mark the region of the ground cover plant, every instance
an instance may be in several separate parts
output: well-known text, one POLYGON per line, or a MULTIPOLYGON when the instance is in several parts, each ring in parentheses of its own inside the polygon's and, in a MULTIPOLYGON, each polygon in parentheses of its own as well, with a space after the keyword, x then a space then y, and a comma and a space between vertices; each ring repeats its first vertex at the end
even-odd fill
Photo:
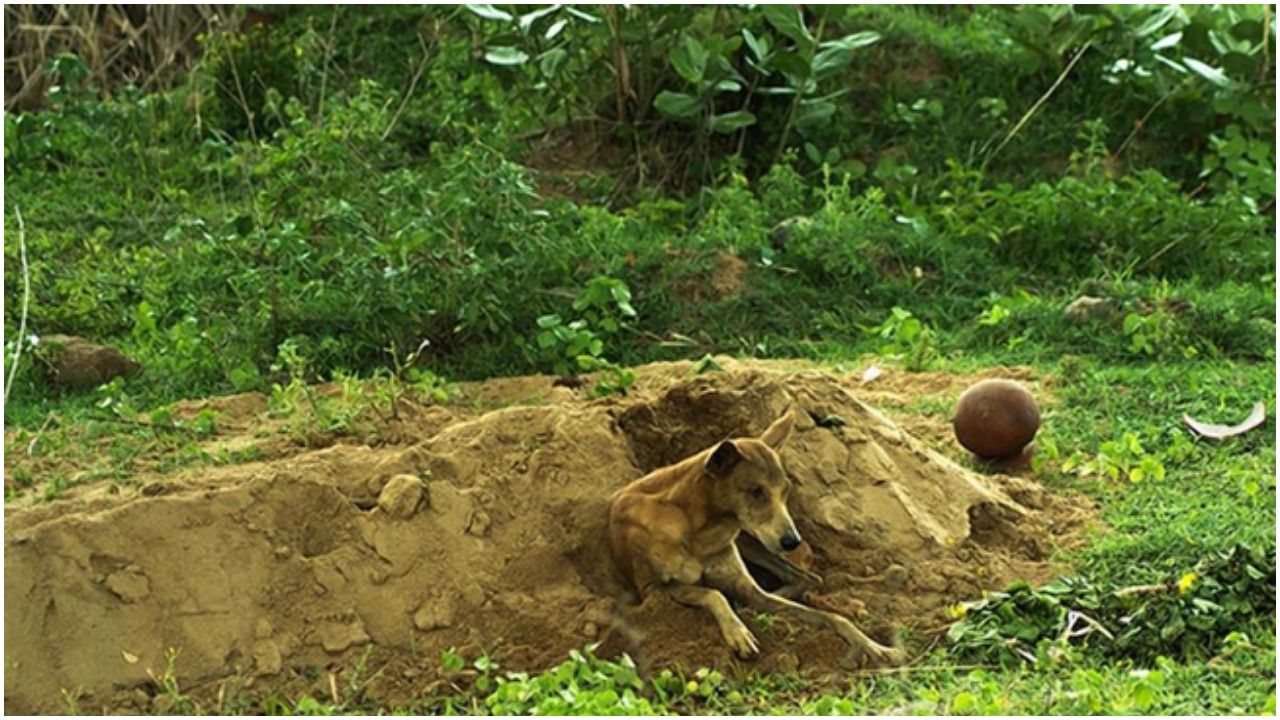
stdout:
MULTIPOLYGON (((164 498, 184 473, 213 475, 346 444, 395 447, 436 426, 432 408, 458 414, 561 401, 551 396, 466 394, 459 383, 542 373, 558 378, 555 392, 606 405, 644 398, 642 363, 692 360, 707 377, 724 371, 725 357, 807 360, 852 379, 873 361, 888 373, 861 390, 932 449, 978 472, 946 427, 963 380, 992 368, 1022 366, 1041 380, 1048 411, 1027 476, 1052 497, 1089 498, 1100 522, 1051 554, 1061 573, 959 597, 942 624, 908 629, 913 661, 903 669, 811 674, 742 665, 656 669, 587 638, 558 665, 520 667, 503 647, 460 647, 398 665, 354 642, 335 668, 290 669, 276 687, 219 685, 183 674, 199 651, 181 648, 156 667, 133 708, 159 712, 771 713, 1274 713, 1275 699, 1275 25, 1273 7, 511 6, 193 10, 190 18, 150 8, 46 17, 36 6, 6 7, 7 58, 22 92, 5 91, 5 515, 26 522, 118 496, 164 498), (114 345, 142 370, 80 390, 53 384, 44 339, 62 333, 114 345), (62 22, 104 46, 128 22, 147 39, 131 64, 29 29, 62 22), (1235 423, 1261 400, 1269 418, 1259 430, 1218 443, 1194 437, 1179 417, 1235 423), (213 397, 257 392, 253 429, 213 397), (395 671, 416 691, 391 703, 378 684, 395 671), (897 395, 875 385, 914 382, 897 395)), ((94 712, 121 707, 65 687, 65 709, 94 712)))

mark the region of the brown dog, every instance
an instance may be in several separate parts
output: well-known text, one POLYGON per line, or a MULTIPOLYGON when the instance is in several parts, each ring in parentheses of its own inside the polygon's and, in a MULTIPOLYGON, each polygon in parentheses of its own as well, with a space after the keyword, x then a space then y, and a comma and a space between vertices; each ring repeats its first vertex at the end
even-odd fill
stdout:
POLYGON ((868 653, 875 662, 900 663, 902 651, 875 643, 848 619, 763 591, 748 573, 735 542, 744 529, 778 559, 802 542, 785 504, 792 485, 784 472, 777 451, 793 431, 795 418, 789 411, 758 438, 727 440, 677 464, 661 468, 619 490, 610 504, 610 536, 613 559, 625 579, 643 596, 658 588, 680 603, 704 608, 715 617, 726 643, 742 658, 758 653, 757 640, 730 607, 726 594, 760 611, 790 615, 804 622, 833 629, 856 651, 868 653))

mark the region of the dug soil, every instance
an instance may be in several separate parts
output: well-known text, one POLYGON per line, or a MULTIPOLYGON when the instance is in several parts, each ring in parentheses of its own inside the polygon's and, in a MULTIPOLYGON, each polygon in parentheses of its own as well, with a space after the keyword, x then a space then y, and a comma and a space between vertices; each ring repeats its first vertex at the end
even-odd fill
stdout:
MULTIPOLYGON (((882 641, 901 628, 912 652, 924 651, 946 625, 948 608, 1017 579, 1044 581, 1063 569, 1050 562, 1055 549, 1078 535, 1090 512, 1082 500, 1048 493, 1030 478, 979 474, 959 464, 960 450, 944 443, 945 417, 934 418, 932 431, 910 432, 868 403, 929 393, 956 394, 975 377, 919 376, 921 392, 899 371, 873 381, 793 363, 717 360, 715 364, 666 363, 637 368, 638 381, 626 396, 593 399, 548 377, 501 379, 463 387, 461 397, 443 405, 405 405, 393 429, 364 438, 342 438, 322 449, 286 442, 274 432, 264 397, 251 395, 192 403, 176 414, 212 409, 220 415, 215 445, 265 448, 254 462, 196 467, 80 488, 51 503, 11 503, 5 514, 5 710, 9 713, 65 712, 69 697, 83 711, 165 710, 158 686, 169 672, 182 690, 215 706, 216 698, 306 692, 337 696, 358 667, 362 698, 388 706, 403 705, 466 682, 439 669, 441 652, 454 647, 469 659, 486 654, 506 670, 534 670, 558 664, 572 649, 599 642, 599 656, 631 655, 645 672, 671 666, 842 677, 855 667, 835 633, 742 612, 762 644, 757 660, 735 660, 706 613, 653 596, 640 605, 622 603, 606 547, 608 496, 628 482, 729 437, 757 434, 791 405, 800 419, 781 456, 794 485, 791 508, 812 550, 812 569, 826 579, 805 601, 852 616, 882 641)), ((1049 391, 1031 382, 1043 404, 1049 391)))

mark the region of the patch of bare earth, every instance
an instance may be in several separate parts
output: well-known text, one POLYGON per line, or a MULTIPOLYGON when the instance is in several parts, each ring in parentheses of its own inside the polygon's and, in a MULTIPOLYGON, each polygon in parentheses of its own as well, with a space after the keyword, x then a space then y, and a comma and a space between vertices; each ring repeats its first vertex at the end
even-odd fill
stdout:
MULTIPOLYGON (((819 678, 849 669, 843 644, 835 634, 781 620, 757 629, 763 654, 751 663, 734 659, 707 614, 655 597, 636 607, 621 604, 606 548, 606 506, 611 493, 633 479, 728 437, 756 434, 791 404, 804 412, 782 458, 795 485, 791 507, 814 552, 813 568, 827 581, 808 602, 858 615, 872 634, 884 639, 896 628, 909 627, 927 639, 945 626, 945 608, 1017 579, 1044 581, 1061 570, 1049 560, 1055 543, 1074 536, 1091 515, 1081 500, 1050 495, 1029 479, 977 475, 925 444, 874 407, 875 393, 913 395, 910 377, 951 389, 947 377, 887 375, 871 385, 795 362, 717 361, 725 370, 696 375, 695 363, 662 363, 636 369, 639 379, 628 396, 591 400, 545 376, 463 384, 463 396, 446 407, 405 408, 396 431, 369 445, 348 439, 320 450, 295 446, 266 460, 138 478, 114 493, 98 490, 43 505, 5 509, 5 707, 10 713, 64 711, 63 691, 78 693, 82 710, 151 710, 152 674, 163 671, 171 647, 184 692, 211 699, 223 693, 328 691, 310 686, 355 665, 367 651, 365 698, 387 705, 405 704, 442 688, 439 654, 449 648, 492 657, 506 669, 535 670, 559 663, 571 649, 599 640, 603 657, 629 652, 646 671, 665 666, 793 670, 819 678)), ((260 401, 230 398, 209 400, 237 421, 224 423, 220 442, 273 442, 260 401)))

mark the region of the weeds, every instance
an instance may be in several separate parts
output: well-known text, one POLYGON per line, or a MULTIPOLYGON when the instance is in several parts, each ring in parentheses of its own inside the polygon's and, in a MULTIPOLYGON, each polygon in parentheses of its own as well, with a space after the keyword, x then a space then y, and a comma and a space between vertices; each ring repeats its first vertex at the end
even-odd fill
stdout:
POLYGON ((631 293, 625 282, 602 276, 593 279, 573 303, 573 309, 582 316, 567 323, 557 314, 543 315, 536 320, 539 328, 536 342, 539 349, 553 355, 555 371, 563 375, 574 371, 603 373, 604 377, 598 378, 592 392, 597 396, 625 392, 636 380, 632 371, 609 360, 604 356, 606 340, 612 340, 624 327, 625 322, 637 315, 631 304, 631 293))

